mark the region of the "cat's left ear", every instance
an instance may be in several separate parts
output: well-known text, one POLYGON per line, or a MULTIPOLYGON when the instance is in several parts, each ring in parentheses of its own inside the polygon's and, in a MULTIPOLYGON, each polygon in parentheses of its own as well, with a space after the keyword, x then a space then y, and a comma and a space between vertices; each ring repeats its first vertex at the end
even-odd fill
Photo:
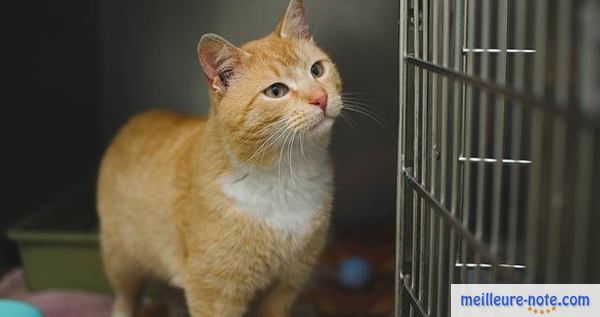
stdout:
POLYGON ((305 15, 304 5, 302 0, 291 0, 284 15, 280 20, 274 32, 281 37, 293 37, 304 40, 312 40, 312 36, 309 30, 309 27, 305 15))
POLYGON ((198 44, 198 58, 210 88, 216 92, 223 92, 228 87, 230 79, 234 76, 235 72, 240 65, 244 57, 250 55, 223 38, 215 34, 204 34, 198 44))

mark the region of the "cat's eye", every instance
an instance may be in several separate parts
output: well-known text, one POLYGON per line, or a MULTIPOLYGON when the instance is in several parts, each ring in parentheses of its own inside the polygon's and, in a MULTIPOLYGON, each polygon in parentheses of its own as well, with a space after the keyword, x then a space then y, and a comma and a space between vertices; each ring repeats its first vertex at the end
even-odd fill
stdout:
POLYGON ((311 66, 311 74, 312 74, 314 78, 318 78, 322 76, 324 72, 324 68, 322 62, 318 61, 311 66))
POLYGON ((273 98, 280 98, 286 95, 289 91, 289 87, 282 83, 277 83, 273 84, 263 91, 266 96, 273 98))

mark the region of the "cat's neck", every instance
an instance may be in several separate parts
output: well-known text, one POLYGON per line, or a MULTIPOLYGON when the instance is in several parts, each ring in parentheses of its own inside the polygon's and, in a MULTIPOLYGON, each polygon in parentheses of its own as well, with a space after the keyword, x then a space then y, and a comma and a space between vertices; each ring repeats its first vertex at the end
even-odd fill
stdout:
POLYGON ((327 205, 332 190, 333 174, 326 149, 322 151, 317 151, 307 154, 306 158, 298 153, 284 154, 277 163, 267 167, 258 167, 245 164, 232 157, 231 162, 232 169, 218 177, 219 187, 226 196, 233 200, 236 208, 233 212, 241 213, 281 233, 295 237, 301 237, 313 229, 315 219, 324 219, 327 205))

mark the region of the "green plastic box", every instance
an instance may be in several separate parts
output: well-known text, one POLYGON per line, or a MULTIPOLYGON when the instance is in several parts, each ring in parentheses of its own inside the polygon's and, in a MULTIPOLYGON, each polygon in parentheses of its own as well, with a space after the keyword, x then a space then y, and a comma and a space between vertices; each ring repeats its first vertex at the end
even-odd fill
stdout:
POLYGON ((17 243, 24 267, 29 288, 33 291, 52 289, 74 289, 106 293, 112 291, 105 277, 100 256, 98 233, 98 223, 95 211, 95 201, 92 186, 85 186, 84 188, 68 193, 57 201, 22 221, 8 231, 8 237, 17 243))

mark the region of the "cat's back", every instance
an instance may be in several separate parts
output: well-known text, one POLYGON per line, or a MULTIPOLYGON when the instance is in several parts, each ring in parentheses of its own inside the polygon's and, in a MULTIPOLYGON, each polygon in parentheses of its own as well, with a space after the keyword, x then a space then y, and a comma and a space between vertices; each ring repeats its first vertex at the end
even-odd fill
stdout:
POLYGON ((167 154, 172 151, 176 151, 189 137, 200 133, 206 120, 202 118, 169 111, 157 110, 150 110, 134 116, 120 129, 107 150, 103 161, 110 161, 114 158, 118 158, 121 163, 133 162, 137 165, 146 161, 160 159, 162 155, 167 154))
POLYGON ((153 194, 157 199, 170 193, 169 183, 174 176, 175 167, 179 158, 184 151, 191 138, 197 139, 202 133, 206 119, 173 112, 157 110, 152 110, 134 116, 121 128, 104 154, 99 170, 98 195, 99 212, 103 211, 102 204, 112 200, 133 200, 153 194))

